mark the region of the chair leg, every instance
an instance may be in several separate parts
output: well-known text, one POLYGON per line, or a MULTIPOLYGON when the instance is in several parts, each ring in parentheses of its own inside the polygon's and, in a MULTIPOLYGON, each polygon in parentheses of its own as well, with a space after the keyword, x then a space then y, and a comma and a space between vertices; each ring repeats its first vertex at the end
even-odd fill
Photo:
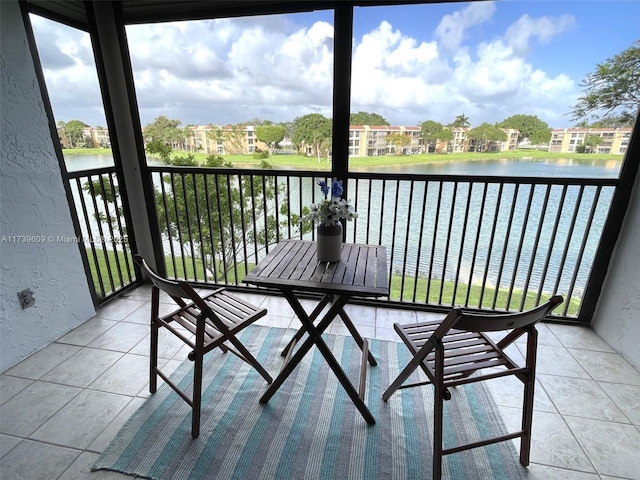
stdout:
POLYGON ((201 397, 203 369, 203 355, 202 350, 200 347, 195 355, 194 366, 193 386, 192 407, 192 438, 196 439, 199 435, 200 429, 201 405, 201 397))
POLYGON ((158 345, 158 341, 159 327, 155 320, 152 320, 151 328, 150 343, 150 372, 149 389, 150 393, 155 393, 157 389, 157 383, 158 345))
POLYGON ((441 342, 438 342, 435 349, 435 358, 434 369, 435 373, 434 392, 434 421, 433 444, 433 472, 432 476, 433 480, 440 480, 442 475, 443 427, 444 393, 445 389, 443 383, 443 378, 444 348, 441 342))
POLYGON ((523 411, 522 424, 523 436, 521 437, 520 456, 520 463, 525 467, 529 465, 530 459, 530 451, 532 427, 534 393, 535 377, 533 377, 525 383, 524 392, 523 411))
POLYGON ((533 328, 528 331, 527 338, 527 345, 526 366, 529 370, 527 374, 527 380, 524 385, 523 413, 522 422, 522 426, 523 436, 521 437, 520 458, 520 463, 524 466, 528 466, 530 461, 530 451, 532 431, 532 424, 534 404, 535 378, 535 370, 537 347, 537 340, 538 334, 537 329, 533 328))

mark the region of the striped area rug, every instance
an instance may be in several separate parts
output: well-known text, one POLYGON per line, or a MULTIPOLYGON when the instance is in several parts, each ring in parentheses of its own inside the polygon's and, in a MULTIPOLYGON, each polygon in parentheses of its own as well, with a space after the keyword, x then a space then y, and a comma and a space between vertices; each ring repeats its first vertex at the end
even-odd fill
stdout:
MULTIPOLYGON (((187 404, 164 383, 128 421, 93 466, 92 470, 110 470, 153 479, 278 479, 364 479, 402 479, 411 480, 431 478, 432 386, 400 390, 386 403, 380 397, 409 359, 407 350, 402 343, 373 340, 370 348, 378 361, 378 366, 369 368, 366 401, 377 422, 372 426, 365 423, 315 346, 267 404, 257 402, 267 385, 256 372, 234 355, 212 352, 205 361, 202 420, 200 437, 194 441, 190 435, 191 412, 187 404)), ((491 433, 504 432, 504 426, 495 409, 489 392, 479 384, 457 388, 445 406, 445 447, 479 439, 491 433)), ((519 465, 516 450, 510 441, 444 457, 444 479, 526 479, 526 469, 519 465)), ((251 326, 240 334, 243 341, 274 376, 284 360, 279 354, 293 334, 293 330, 251 326)), ((355 384, 358 378, 359 350, 351 337, 325 335, 325 340, 355 384)), ((172 376, 182 387, 190 384, 192 362, 185 361, 172 376)))

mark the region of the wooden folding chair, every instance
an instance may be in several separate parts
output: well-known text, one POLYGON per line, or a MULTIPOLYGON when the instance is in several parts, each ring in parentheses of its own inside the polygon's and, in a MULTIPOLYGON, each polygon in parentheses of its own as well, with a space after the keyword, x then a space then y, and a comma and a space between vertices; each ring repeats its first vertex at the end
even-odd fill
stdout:
POLYGON ((563 298, 556 295, 534 309, 524 312, 486 315, 467 313, 458 308, 453 308, 443 320, 402 325, 394 324, 395 329, 414 357, 384 393, 383 398, 386 402, 396 390, 428 384, 434 384, 433 479, 440 479, 442 470, 442 456, 515 438, 521 437, 520 462, 523 466, 529 465, 534 396, 537 341, 537 331, 534 325, 563 302, 563 298), (521 430, 504 435, 450 448, 443 449, 443 413, 444 401, 451 398, 449 387, 501 377, 514 374, 524 385, 523 412, 521 430), (527 334, 527 350, 525 364, 521 366, 514 362, 503 350, 524 334, 527 334), (419 366, 429 378, 424 382, 403 384, 419 366), (483 332, 510 331, 497 344, 483 332))
POLYGON ((257 307, 227 292, 223 289, 218 289, 205 297, 201 297, 187 282, 168 280, 156 274, 139 254, 133 257, 153 283, 151 309, 150 381, 149 387, 151 394, 156 392, 158 375, 192 407, 192 438, 199 437, 200 422, 203 356, 218 346, 224 352, 230 351, 254 367, 269 384, 273 379, 257 360, 236 337, 237 333, 266 314, 266 309, 257 307), (191 397, 170 380, 158 367, 158 333, 163 326, 194 350, 188 354, 188 359, 194 361, 193 390, 191 397), (170 314, 160 317, 159 312, 160 290, 166 293, 178 304, 179 309, 170 314), (223 343, 228 341, 235 349, 223 343), (182 299, 191 299, 188 304, 182 299))

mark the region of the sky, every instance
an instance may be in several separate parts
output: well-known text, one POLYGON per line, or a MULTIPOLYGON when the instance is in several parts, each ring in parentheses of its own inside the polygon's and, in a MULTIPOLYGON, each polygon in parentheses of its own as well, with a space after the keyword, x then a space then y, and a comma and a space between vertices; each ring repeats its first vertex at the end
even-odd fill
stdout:
MULTIPOLYGON (((631 46, 640 36, 640 0, 507 0, 479 2, 356 8, 354 12, 351 111, 378 113, 393 125, 418 125, 427 119, 447 124, 463 113, 474 127, 484 122, 495 123, 515 114, 536 115, 555 129, 574 125, 570 112, 581 92, 580 82, 601 63, 631 46)), ((127 35, 142 126, 161 115, 180 120, 183 125, 232 124, 258 118, 282 123, 311 112, 332 116, 333 11, 320 11, 308 13, 126 26, 127 35)), ((34 32, 56 121, 78 119, 92 126, 106 126, 90 40, 87 33, 32 15, 34 32)))

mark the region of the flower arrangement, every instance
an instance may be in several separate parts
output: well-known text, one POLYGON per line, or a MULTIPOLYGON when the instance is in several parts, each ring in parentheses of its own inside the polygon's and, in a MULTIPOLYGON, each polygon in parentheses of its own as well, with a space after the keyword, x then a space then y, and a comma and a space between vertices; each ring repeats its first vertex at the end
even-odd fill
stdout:
POLYGON ((341 197, 343 193, 343 182, 334 178, 330 186, 324 180, 318 180, 317 183, 319 185, 324 196, 324 200, 315 204, 311 204, 307 213, 305 210, 305 216, 299 221, 304 222, 316 222, 325 226, 333 226, 342 219, 350 221, 357 218, 358 216, 350 202, 350 200, 346 200, 341 197), (329 199, 329 193, 331 193, 331 197, 329 199))

